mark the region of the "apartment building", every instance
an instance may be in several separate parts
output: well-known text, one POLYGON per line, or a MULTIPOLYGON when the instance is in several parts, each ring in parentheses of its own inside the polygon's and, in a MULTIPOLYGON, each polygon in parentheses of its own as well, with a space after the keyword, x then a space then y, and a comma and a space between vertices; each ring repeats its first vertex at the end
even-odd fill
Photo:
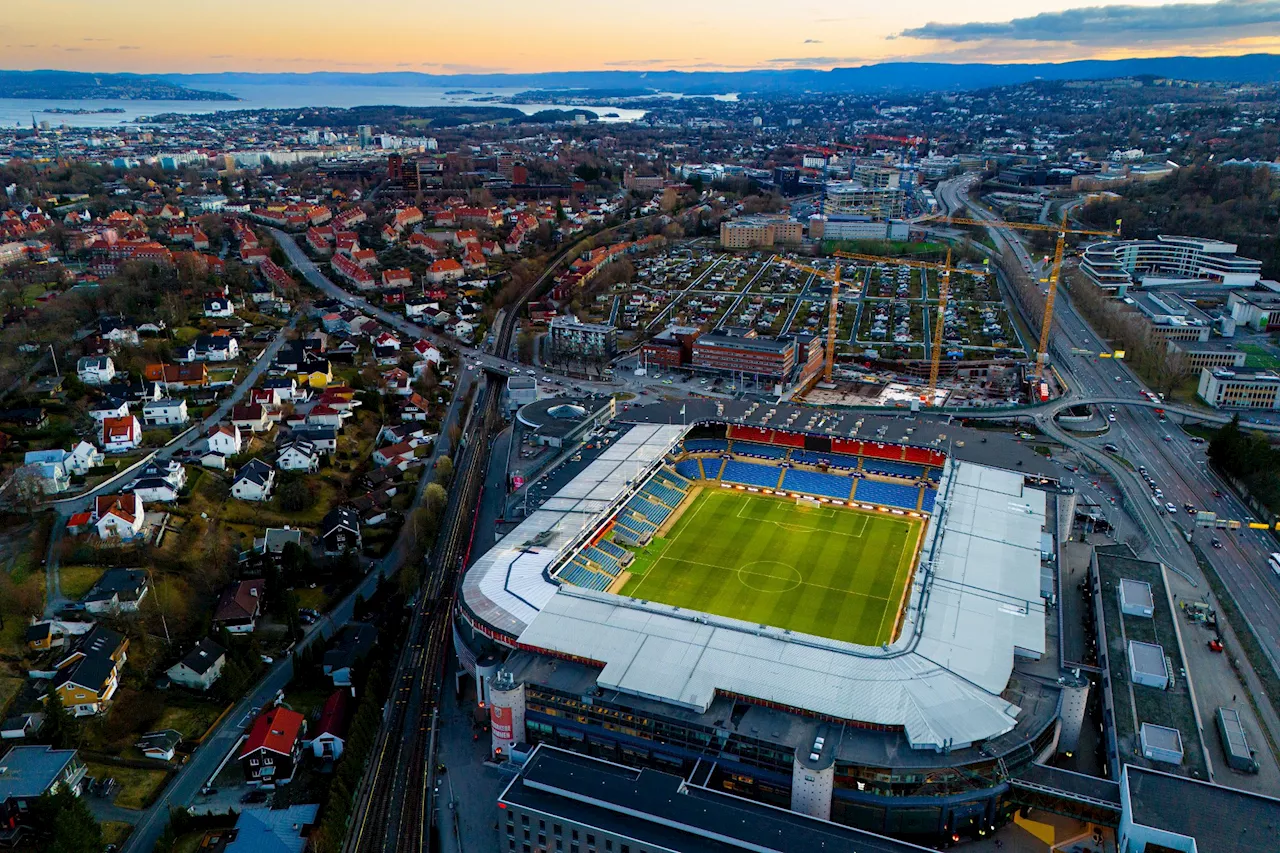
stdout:
POLYGON ((584 323, 571 316, 557 316, 550 324, 552 350, 558 353, 593 357, 614 355, 617 351, 617 328, 608 324, 584 323))
POLYGON ((720 237, 721 247, 728 249, 769 248, 778 245, 799 245, 803 239, 803 224, 783 216, 758 215, 760 216, 747 216, 721 223, 720 237))
POLYGON ((1201 368, 1197 391, 1198 396, 1208 404, 1216 408, 1274 410, 1280 408, 1280 374, 1270 370, 1255 370, 1216 368, 1201 368))
POLYGON ((796 344, 795 340, 759 336, 756 332, 725 328, 701 335, 693 344, 693 365, 698 368, 736 374, 753 375, 785 380, 791 375, 796 364, 796 344))

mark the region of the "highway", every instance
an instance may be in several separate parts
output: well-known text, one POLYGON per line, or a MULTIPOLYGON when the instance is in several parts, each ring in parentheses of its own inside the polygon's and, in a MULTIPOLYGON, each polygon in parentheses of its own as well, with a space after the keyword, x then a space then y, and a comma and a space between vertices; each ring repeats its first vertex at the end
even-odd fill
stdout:
MULTIPOLYGON (((1069 354, 1074 349, 1095 353, 1109 352, 1111 347, 1097 336, 1077 311, 1064 287, 1056 298, 1051 354, 1057 356, 1050 360, 1071 386, 1061 403, 1035 413, 1035 422, 1044 433, 1081 453, 1111 477, 1124 497, 1125 511, 1137 525, 1138 542, 1151 552, 1145 555, 1159 559, 1197 581, 1203 591, 1206 584, 1181 530, 1192 528, 1192 518, 1180 511, 1185 504, 1232 519, 1247 520, 1250 512, 1208 465, 1204 444, 1192 443, 1188 434, 1155 414, 1156 405, 1142 395, 1147 389, 1124 361, 1069 354), (1115 416, 1106 435, 1079 439, 1059 427, 1053 418, 1057 411, 1083 399, 1117 400, 1114 413, 1106 403, 1098 406, 1100 416, 1115 416), (1159 507, 1147 485, 1135 469, 1144 466, 1165 495, 1159 507), (1176 505, 1179 514, 1170 517, 1162 508, 1163 501, 1176 505), (1118 445, 1119 454, 1109 454, 1102 447, 1108 442, 1118 445)), ((1198 531, 1194 538, 1230 591, 1275 668, 1280 672, 1280 578, 1267 568, 1267 555, 1278 548, 1275 538, 1266 531, 1243 529, 1236 531, 1198 531), (1215 537, 1223 545, 1219 550, 1210 546, 1215 537)), ((949 210, 988 220, 996 218, 980 206, 968 204, 966 193, 976 176, 968 175, 942 183, 938 195, 949 210)), ((998 245, 1008 245, 1032 271, 1041 268, 1013 232, 992 228, 989 232, 998 245)), ((1251 425, 1271 431, 1272 425, 1251 425)))

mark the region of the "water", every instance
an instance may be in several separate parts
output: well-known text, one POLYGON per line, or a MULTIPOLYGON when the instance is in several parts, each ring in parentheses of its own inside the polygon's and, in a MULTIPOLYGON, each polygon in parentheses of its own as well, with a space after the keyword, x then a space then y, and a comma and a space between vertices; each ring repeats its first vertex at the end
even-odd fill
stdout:
POLYGON ((475 95, 449 95, 445 93, 465 87, 434 88, 365 86, 326 86, 245 84, 215 87, 241 99, 237 101, 200 101, 56 100, 0 98, 0 127, 30 126, 33 114, 36 121, 48 121, 51 126, 102 127, 138 124, 140 118, 166 113, 203 114, 227 110, 277 109, 300 107, 350 107, 364 105, 439 106, 485 106, 514 107, 528 115, 546 109, 587 109, 601 116, 602 121, 632 121, 642 118, 646 111, 612 106, 572 106, 560 104, 511 104, 501 99, 512 97, 527 88, 498 89, 474 88, 475 95), (51 109, 100 109, 105 108, 124 109, 123 113, 66 115, 47 113, 51 109), (476 102, 474 98, 495 96, 500 100, 476 102))

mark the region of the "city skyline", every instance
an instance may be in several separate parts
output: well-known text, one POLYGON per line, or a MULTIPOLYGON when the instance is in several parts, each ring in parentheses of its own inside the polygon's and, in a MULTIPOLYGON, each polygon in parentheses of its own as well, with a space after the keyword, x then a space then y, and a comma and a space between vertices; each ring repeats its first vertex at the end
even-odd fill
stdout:
POLYGON ((520 8, 504 0, 482 0, 462 7, 428 8, 402 0, 381 4, 376 15, 353 15, 349 6, 330 0, 317 0, 304 10, 295 2, 231 0, 222 6, 223 20, 237 22, 234 39, 216 39, 204 23, 177 20, 160 0, 125 0, 108 6, 83 0, 27 4, 13 11, 0 33, 5 68, 152 73, 206 72, 407 71, 450 73, 604 70, 724 70, 807 68, 822 69, 890 61, 1033 62, 1181 55, 1215 56, 1280 50, 1280 0, 1223 0, 1196 2, 1083 5, 1060 2, 1013 3, 1009 0, 961 6, 930 0, 903 10, 856 8, 844 13, 816 3, 801 4, 780 17, 775 6, 756 0, 707 0, 693 7, 670 0, 657 0, 640 16, 612 9, 583 14, 580 6, 561 0, 520 8), (56 33, 49 31, 48 16, 56 6, 60 16, 56 33))

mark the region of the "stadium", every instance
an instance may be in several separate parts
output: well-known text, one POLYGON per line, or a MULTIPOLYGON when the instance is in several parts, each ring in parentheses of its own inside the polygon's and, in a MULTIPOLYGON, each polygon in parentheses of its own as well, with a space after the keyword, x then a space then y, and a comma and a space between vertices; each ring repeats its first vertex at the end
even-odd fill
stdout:
POLYGON ((495 757, 512 757, 532 743, 547 742, 633 765, 657 767, 707 785, 872 831, 929 840, 982 832, 1006 819, 1013 807, 1009 776, 1052 755, 1079 725, 1063 707, 1084 702, 1059 680, 1055 627, 1046 616, 1053 593, 1053 570, 1045 571, 1044 535, 1072 514, 1047 462, 1020 444, 956 426, 762 403, 694 401, 632 408, 612 420, 617 437, 473 564, 464 575, 454 639, 459 658, 491 715, 495 757))

